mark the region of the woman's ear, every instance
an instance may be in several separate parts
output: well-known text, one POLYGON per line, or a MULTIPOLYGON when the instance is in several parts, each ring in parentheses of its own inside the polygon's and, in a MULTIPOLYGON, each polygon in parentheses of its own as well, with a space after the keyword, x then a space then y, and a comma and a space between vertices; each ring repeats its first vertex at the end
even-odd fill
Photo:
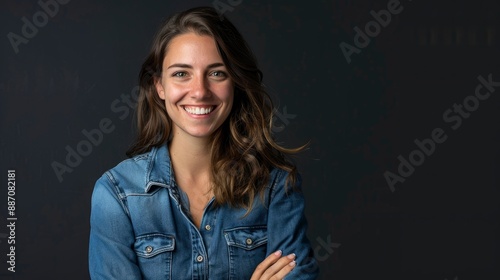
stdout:
POLYGON ((162 100, 165 100, 165 93, 163 85, 161 83, 161 77, 154 77, 154 82, 157 92, 159 96, 162 100))

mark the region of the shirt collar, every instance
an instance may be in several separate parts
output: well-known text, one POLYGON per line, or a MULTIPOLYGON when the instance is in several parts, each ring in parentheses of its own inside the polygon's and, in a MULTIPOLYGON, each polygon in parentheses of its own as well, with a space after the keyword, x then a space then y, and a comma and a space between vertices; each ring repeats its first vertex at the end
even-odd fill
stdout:
POLYGON ((149 155, 147 170, 147 181, 145 189, 146 193, 150 191, 153 186, 157 186, 169 188, 174 186, 174 180, 168 148, 168 141, 162 145, 157 147, 153 147, 150 152, 149 155))

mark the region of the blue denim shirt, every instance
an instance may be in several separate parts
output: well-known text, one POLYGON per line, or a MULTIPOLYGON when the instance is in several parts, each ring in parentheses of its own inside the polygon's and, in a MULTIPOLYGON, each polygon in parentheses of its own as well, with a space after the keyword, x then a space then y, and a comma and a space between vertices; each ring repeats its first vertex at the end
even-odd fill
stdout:
MULTIPOLYGON (((182 206, 179 191, 173 176, 167 144, 148 152, 126 160, 104 174, 96 183, 92 196, 91 225, 89 251, 89 266, 92 279, 179 279, 249 279, 258 264, 270 254, 280 249, 286 254, 295 253, 297 265, 285 279, 317 279, 318 267, 306 235, 306 220, 304 214, 304 199, 301 193, 290 189, 286 193, 284 186, 287 173, 279 169, 272 170, 269 182, 265 190, 265 199, 256 198, 251 212, 245 217, 246 210, 225 205, 214 207, 212 199, 205 209, 200 228, 195 226, 182 206)), ((300 189, 300 176, 296 186, 300 189)))

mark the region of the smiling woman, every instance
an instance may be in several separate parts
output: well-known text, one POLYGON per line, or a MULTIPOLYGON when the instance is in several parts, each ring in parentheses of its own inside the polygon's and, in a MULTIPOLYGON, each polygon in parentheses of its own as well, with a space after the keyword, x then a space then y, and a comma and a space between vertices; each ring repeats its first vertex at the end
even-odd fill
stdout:
POLYGON ((212 37, 205 35, 201 36, 191 32, 176 37, 170 42, 163 63, 163 71, 161 77, 156 80, 156 89, 161 99, 165 101, 166 110, 173 123, 172 132, 180 142, 189 141, 190 136, 205 138, 210 136, 227 118, 232 108, 234 91, 233 83, 227 74, 227 70, 217 50, 216 43, 212 37))
POLYGON ((127 154, 131 157, 105 173, 96 183, 92 197, 91 227, 89 251, 90 275, 95 279, 316 279, 318 267, 306 235, 307 225, 304 213, 304 199, 300 190, 301 179, 294 166, 285 157, 303 149, 286 149, 276 143, 271 135, 273 105, 262 84, 262 74, 251 51, 239 32, 227 19, 221 18, 213 8, 195 8, 172 16, 161 27, 154 40, 152 49, 140 71, 140 91, 137 109, 138 138, 127 154))

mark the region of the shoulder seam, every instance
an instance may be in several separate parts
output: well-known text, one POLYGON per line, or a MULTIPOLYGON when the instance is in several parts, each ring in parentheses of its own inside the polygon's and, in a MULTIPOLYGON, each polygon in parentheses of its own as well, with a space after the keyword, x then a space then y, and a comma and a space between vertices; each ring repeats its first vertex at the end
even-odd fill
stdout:
POLYGON ((114 191, 123 209, 129 218, 130 220, 131 218, 130 213, 128 207, 127 208, 127 203, 126 201, 127 197, 124 192, 118 185, 114 177, 110 171, 107 171, 105 174, 107 178, 110 182, 113 187, 113 191, 114 191))

